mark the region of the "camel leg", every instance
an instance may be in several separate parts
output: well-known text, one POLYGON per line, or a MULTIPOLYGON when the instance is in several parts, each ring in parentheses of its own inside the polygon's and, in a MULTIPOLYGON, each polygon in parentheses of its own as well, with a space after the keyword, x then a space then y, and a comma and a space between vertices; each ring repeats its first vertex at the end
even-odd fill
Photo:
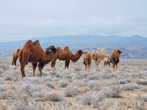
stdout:
POLYGON ((112 66, 115 70, 115 64, 114 64, 112 66))
POLYGON ((33 68, 33 76, 35 76, 35 72, 37 65, 37 63, 33 63, 35 64, 32 64, 33 68))
POLYGON ((106 62, 105 61, 103 65, 104 65, 105 68, 106 66, 106 62))
POLYGON ((25 65, 23 64, 21 64, 21 69, 20 67, 21 71, 22 77, 25 77, 25 73, 24 68, 25 70, 25 65))
POLYGON ((88 70, 90 70, 91 66, 91 64, 88 64, 88 70))
POLYGON ((65 63, 65 69, 68 69, 69 67, 70 60, 66 60, 65 63))
POLYGON ((86 64, 84 64, 85 68, 85 72, 86 70, 86 64))
POLYGON ((118 64, 116 64, 115 66, 116 70, 118 68, 118 64))
POLYGON ((70 59, 67 63, 67 69, 69 69, 70 59))
POLYGON ((86 65, 86 72, 88 69, 88 65, 86 65))
POLYGON ((83 63, 85 67, 85 72, 87 69, 87 65, 84 60, 83 63))
POLYGON ((109 68, 111 65, 109 62, 108 64, 109 68))
POLYGON ((40 72, 40 76, 42 76, 42 70, 44 66, 44 64, 40 63, 39 63, 38 67, 40 72))
POLYGON ((56 60, 56 59, 52 61, 51 64, 51 68, 55 68, 56 60))

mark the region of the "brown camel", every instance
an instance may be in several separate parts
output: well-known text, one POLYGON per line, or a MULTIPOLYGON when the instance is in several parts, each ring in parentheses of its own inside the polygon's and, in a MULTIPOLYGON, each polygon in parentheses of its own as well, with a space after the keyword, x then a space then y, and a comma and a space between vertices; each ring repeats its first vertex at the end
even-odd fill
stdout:
POLYGON ((114 49, 112 52, 112 54, 110 58, 110 62, 112 63, 112 67, 115 68, 117 68, 118 62, 119 64, 119 60, 120 54, 123 52, 118 49, 114 49))
POLYGON ((92 54, 92 58, 97 66, 99 66, 99 65, 101 62, 103 60, 110 55, 104 50, 102 49, 98 50, 97 50, 92 54))
POLYGON ((93 53, 89 52, 86 52, 84 55, 83 59, 83 63, 85 66, 85 70, 90 70, 91 66, 92 58, 91 54, 93 53))
POLYGON ((37 40, 34 42, 33 42, 30 40, 28 40, 24 45, 20 51, 18 56, 20 64, 20 66, 22 77, 25 77, 25 67, 29 62, 32 63, 33 69, 33 76, 35 76, 35 71, 38 64, 39 72, 40 70, 40 75, 42 75, 42 70, 45 65, 53 59, 54 55, 56 52, 56 48, 53 46, 48 47, 46 50, 46 51, 45 53, 41 46, 39 42, 39 40, 37 40))
POLYGON ((57 49, 56 55, 55 56, 51 63, 51 67, 55 67, 56 61, 57 59, 63 61, 65 61, 65 69, 68 69, 69 67, 70 60, 73 62, 77 62, 83 53, 83 51, 81 50, 79 50, 74 54, 71 52, 68 46, 65 46, 63 49, 59 47, 57 49))

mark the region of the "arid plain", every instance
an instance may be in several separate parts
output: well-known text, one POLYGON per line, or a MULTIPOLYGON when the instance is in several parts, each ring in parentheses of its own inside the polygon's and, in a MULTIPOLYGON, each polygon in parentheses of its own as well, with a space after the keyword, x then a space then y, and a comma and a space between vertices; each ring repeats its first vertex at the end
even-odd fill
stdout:
POLYGON ((118 68, 114 69, 110 67, 105 67, 101 64, 98 68, 92 61, 92 67, 90 71, 85 71, 82 57, 77 63, 71 63, 69 69, 67 70, 64 69, 64 62, 60 61, 57 61, 56 69, 51 69, 50 64, 46 65, 43 70, 43 74, 40 78, 38 69, 37 69, 35 78, 32 74, 32 69, 31 65, 27 65, 25 69, 26 71, 26 77, 22 78, 19 68, 19 64, 17 61, 17 67, 11 65, 11 59, 5 60, 1 58, 0 61, 0 110, 147 110, 147 60, 120 59, 120 63, 118 68))

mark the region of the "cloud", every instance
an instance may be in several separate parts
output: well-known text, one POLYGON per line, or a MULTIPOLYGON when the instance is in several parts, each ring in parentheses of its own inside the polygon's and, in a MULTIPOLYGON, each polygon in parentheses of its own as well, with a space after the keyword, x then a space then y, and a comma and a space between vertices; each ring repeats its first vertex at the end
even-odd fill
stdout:
POLYGON ((0 41, 14 40, 23 39, 28 39, 32 37, 44 36, 48 36, 64 34, 86 34, 84 33, 93 34, 109 34, 130 35, 137 34, 147 36, 146 31, 147 33, 147 16, 145 10, 147 10, 146 5, 146 0, 138 1, 140 0, 108 0, 80 0, 53 0, 55 1, 47 0, 27 0, 23 1, 17 0, 4 0, 6 1, 1 1, 0 6, 0 36, 4 36, 0 41))

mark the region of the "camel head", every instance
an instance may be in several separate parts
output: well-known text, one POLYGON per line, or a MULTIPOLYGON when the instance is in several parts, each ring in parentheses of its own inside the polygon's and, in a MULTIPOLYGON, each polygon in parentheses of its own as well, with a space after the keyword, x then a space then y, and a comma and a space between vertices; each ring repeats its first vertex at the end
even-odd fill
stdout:
POLYGON ((112 55, 115 56, 119 57, 122 52, 122 51, 119 50, 119 49, 115 49, 112 51, 112 55))
POLYGON ((45 52, 46 52, 46 54, 56 53, 57 50, 55 46, 53 45, 52 45, 48 47, 45 52))
POLYGON ((119 54, 119 56, 122 52, 122 50, 121 52, 118 48, 117 50, 119 54))
POLYGON ((81 56, 84 52, 80 49, 79 49, 76 53, 80 55, 81 56))
POLYGON ((80 50, 76 50, 78 51, 73 55, 72 54, 71 61, 73 62, 77 62, 83 53, 83 51, 79 49, 80 50))

